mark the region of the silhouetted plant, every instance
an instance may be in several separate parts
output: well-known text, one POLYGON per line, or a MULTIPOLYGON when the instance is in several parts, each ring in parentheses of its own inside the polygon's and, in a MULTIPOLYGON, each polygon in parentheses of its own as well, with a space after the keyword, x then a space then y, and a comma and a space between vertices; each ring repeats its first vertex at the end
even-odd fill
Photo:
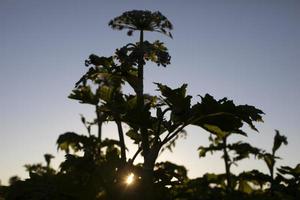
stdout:
POLYGON ((246 135, 242 128, 244 124, 248 124, 252 130, 258 131, 253 123, 262 121, 263 112, 253 106, 245 105, 235 105, 232 101, 225 98, 218 100, 208 94, 200 97, 200 102, 192 104, 192 96, 187 94, 187 83, 177 88, 172 88, 161 83, 155 83, 160 96, 155 96, 144 93, 144 67, 148 61, 164 67, 170 64, 171 57, 163 43, 159 41, 150 42, 144 39, 144 31, 160 32, 172 38, 171 31, 173 27, 170 21, 159 12, 134 10, 126 12, 110 21, 108 25, 117 30, 127 29, 130 36, 135 31, 139 31, 139 41, 135 43, 130 43, 116 50, 112 56, 107 57, 91 54, 84 64, 89 69, 77 82, 69 97, 80 102, 94 107, 96 116, 93 120, 89 121, 81 114, 81 120, 87 131, 87 135, 68 131, 57 138, 57 149, 65 152, 65 159, 60 165, 60 170, 55 170, 49 166, 53 155, 45 154, 46 166, 41 164, 25 165, 30 175, 29 179, 17 181, 14 185, 8 188, 0 187, 0 195, 4 194, 7 199, 76 199, 80 200, 119 199, 163 199, 182 200, 191 199, 195 200, 236 199, 271 199, 264 187, 267 182, 271 179, 273 191, 275 179, 279 181, 281 189, 276 197, 291 197, 286 193, 299 194, 299 168, 280 167, 278 176, 274 179, 275 154, 279 147, 286 142, 286 138, 278 133, 275 138, 272 153, 267 153, 245 142, 228 143, 228 137, 234 134, 246 135), (210 140, 211 144, 207 147, 200 147, 200 156, 205 156, 207 152, 222 151, 225 165, 225 174, 218 174, 207 173, 201 177, 194 179, 188 179, 186 167, 177 165, 168 161, 157 163, 158 155, 165 150, 174 148, 176 140, 187 135, 185 128, 191 125, 200 127, 212 134, 210 140), (230 166, 252 154, 258 155, 266 161, 270 171, 270 177, 256 170, 235 175, 231 173, 230 166), (116 123, 117 127, 118 140, 102 138, 102 124, 110 122, 116 123), (126 154, 125 136, 129 137, 137 147, 135 153, 130 159, 126 154), (134 94, 125 94, 122 89, 125 83, 133 89, 134 94), (138 155, 142 156, 144 160, 139 164, 134 164, 138 155), (92 130, 93 126, 98 128, 96 137, 92 130), (291 175, 294 177, 289 179, 284 176, 291 175), (261 187, 254 190, 252 185, 261 187))
MULTIPOLYGON (((138 43, 134 44, 129 44, 117 50, 114 56, 110 57, 99 57, 93 54, 89 58, 86 62, 87 67, 92 65, 87 72, 76 84, 77 87, 69 97, 79 100, 83 103, 96 104, 101 103, 104 105, 98 106, 102 113, 114 120, 119 121, 118 126, 120 128, 120 122, 126 123, 129 127, 129 131, 125 134, 133 139, 136 144, 141 144, 134 157, 128 161, 132 164, 139 152, 144 158, 142 178, 145 189, 144 193, 146 197, 153 198, 152 186, 154 178, 153 173, 155 163, 160 151, 165 148, 170 146, 180 134, 185 133, 183 129, 189 125, 197 125, 213 133, 219 134, 229 132, 235 132, 244 133, 241 129, 244 122, 249 124, 251 128, 256 129, 251 121, 257 121, 261 120, 262 111, 252 106, 235 106, 232 102, 225 99, 217 101, 209 94, 202 98, 202 102, 191 106, 191 96, 186 94, 186 83, 179 88, 173 89, 157 82, 156 84, 162 97, 158 97, 144 94, 143 73, 144 66, 148 60, 164 66, 170 63, 170 57, 165 46, 159 41, 152 43, 144 40, 143 31, 156 31, 171 34, 166 31, 172 28, 171 23, 163 16, 159 12, 153 13, 149 11, 129 11, 116 18, 109 23, 113 28, 120 29, 127 28, 131 34, 133 30, 140 31, 140 39, 138 43), (135 90, 136 95, 123 95, 121 87, 125 81, 135 90), (91 92, 92 87, 87 85, 88 80, 97 85, 95 93, 91 92), (153 117, 153 113, 157 113, 153 117)), ((120 137, 121 152, 125 150, 125 146, 120 137)), ((123 131, 119 132, 119 136, 123 135, 123 131)))
POLYGON ((279 131, 277 130, 275 130, 276 134, 275 133, 274 140, 272 149, 272 153, 264 152, 260 155, 261 157, 265 162, 268 168, 270 175, 270 182, 271 184, 270 189, 272 196, 274 192, 274 188, 276 184, 274 175, 275 171, 275 164, 277 159, 279 159, 281 158, 276 155, 277 150, 282 146, 282 144, 288 145, 287 139, 284 135, 280 135, 279 131))
MULTIPOLYGON (((233 181, 232 175, 230 169, 233 164, 237 166, 237 162, 246 158, 249 158, 250 155, 258 156, 260 154, 261 150, 255 147, 254 147, 248 143, 240 141, 228 144, 228 137, 232 135, 232 133, 228 133, 228 134, 221 136, 214 136, 216 137, 210 136, 208 140, 212 143, 207 147, 201 146, 198 148, 200 157, 205 157, 207 152, 212 152, 220 151, 223 153, 222 157, 224 161, 225 166, 226 182, 226 188, 227 192, 231 192, 238 184, 241 188, 241 184, 242 183, 237 180, 233 181)), ((243 184, 245 188, 245 181, 243 184)))

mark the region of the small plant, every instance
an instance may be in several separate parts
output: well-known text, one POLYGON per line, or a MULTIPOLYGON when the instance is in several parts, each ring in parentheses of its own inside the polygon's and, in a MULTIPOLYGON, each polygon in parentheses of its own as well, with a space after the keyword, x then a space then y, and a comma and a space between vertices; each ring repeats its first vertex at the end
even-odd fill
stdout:
MULTIPOLYGON (((227 193, 229 193, 239 184, 241 188, 241 182, 240 182, 232 175, 231 170, 230 171, 232 165, 237 165, 237 162, 247 158, 251 155, 257 156, 260 155, 261 150, 255 147, 254 147, 248 143, 240 141, 228 144, 228 138, 234 134, 230 133, 223 136, 210 136, 208 140, 212 143, 207 147, 201 146, 198 148, 200 157, 205 157, 208 151, 209 152, 213 153, 214 152, 220 151, 223 153, 222 157, 224 161, 225 167, 225 171, 226 189, 227 193)), ((225 185, 225 183, 222 184, 225 185)))
POLYGON ((272 153, 264 152, 259 156, 263 159, 267 166, 270 174, 270 182, 271 186, 270 187, 270 191, 272 195, 274 194, 274 190, 276 186, 275 177, 274 178, 275 172, 275 168, 276 160, 281 158, 277 156, 276 153, 278 150, 283 144, 286 145, 288 144, 287 139, 284 135, 280 135, 280 132, 277 130, 275 130, 276 134, 275 133, 274 140, 272 149, 272 153))

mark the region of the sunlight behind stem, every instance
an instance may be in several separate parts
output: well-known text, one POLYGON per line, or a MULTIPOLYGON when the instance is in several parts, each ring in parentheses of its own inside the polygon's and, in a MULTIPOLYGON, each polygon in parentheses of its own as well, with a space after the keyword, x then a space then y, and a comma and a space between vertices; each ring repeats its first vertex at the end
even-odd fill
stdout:
POLYGON ((125 181, 125 182, 127 185, 131 185, 134 181, 134 174, 132 173, 130 173, 127 177, 125 181))

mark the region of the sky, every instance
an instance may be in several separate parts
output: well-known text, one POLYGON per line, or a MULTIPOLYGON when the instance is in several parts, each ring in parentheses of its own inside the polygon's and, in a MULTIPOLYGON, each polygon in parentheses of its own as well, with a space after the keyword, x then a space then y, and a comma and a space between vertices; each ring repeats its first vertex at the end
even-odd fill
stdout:
MULTIPOLYGON (((87 69, 84 65, 84 61, 92 53, 102 56, 111 56, 114 50, 138 39, 138 33, 129 38, 124 31, 113 30, 107 25, 110 20, 126 11, 133 9, 159 11, 167 17, 174 25, 173 40, 161 34, 146 32, 145 37, 148 41, 161 40, 167 46, 172 57, 171 64, 165 68, 149 64, 145 68, 145 92, 156 94, 153 82, 159 82, 174 87, 179 87, 184 83, 188 83, 188 93, 194 97, 194 102, 201 101, 197 95, 211 94, 218 99, 225 97, 231 99, 237 104, 247 104, 256 106, 265 112, 264 123, 257 124, 259 134, 246 128, 249 138, 236 137, 235 140, 244 140, 260 148, 271 150, 275 128, 288 137, 289 144, 279 149, 279 154, 283 159, 278 162, 278 166, 283 165, 295 166, 299 162, 300 90, 300 0, 235 0, 219 1, 215 0, 181 1, 177 0, 153 1, 128 0, 124 1, 58 0, 49 1, 43 0, 0 0, 0 180, 4 185, 13 174, 24 178, 28 177, 23 164, 43 162, 43 153, 50 153, 54 155, 53 167, 57 168, 64 154, 57 151, 55 142, 60 134, 69 131, 85 134, 84 128, 80 121, 80 113, 93 120, 94 114, 92 108, 67 98, 75 84, 87 69)), ((207 145, 209 134, 200 128, 187 127, 187 138, 178 140, 176 147, 172 153, 166 151, 161 154, 158 161, 169 160, 187 167, 189 177, 193 178, 208 172, 223 173, 225 168, 219 154, 199 159, 197 149, 200 145, 207 145)), ((262 160, 250 159, 233 168, 234 172, 253 169, 267 170, 262 160)), ((107 125, 104 131, 106 137, 117 134, 114 126, 107 125)), ((135 147, 126 139, 130 156, 135 152, 135 147)))

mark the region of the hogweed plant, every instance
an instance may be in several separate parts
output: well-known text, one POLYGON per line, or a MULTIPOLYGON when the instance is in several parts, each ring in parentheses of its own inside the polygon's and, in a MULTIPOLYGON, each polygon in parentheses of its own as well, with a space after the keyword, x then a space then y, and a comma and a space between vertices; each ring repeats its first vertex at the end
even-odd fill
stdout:
MULTIPOLYGON (((72 99, 93 107, 95 111, 95 119, 88 120, 82 115, 81 120, 86 130, 86 134, 67 132, 60 135, 57 140, 57 146, 58 150, 65 152, 65 159, 60 165, 59 170, 48 173, 44 171, 31 170, 30 180, 20 181, 10 187, 0 188, 0 197, 3 193, 8 199, 61 199, 98 199, 129 199, 162 200, 173 199, 179 200, 188 199, 234 199, 233 194, 238 199, 254 199, 262 194, 251 194, 245 189, 238 189, 238 195, 235 187, 236 177, 230 171, 230 166, 252 154, 256 155, 260 150, 243 141, 229 144, 227 138, 236 133, 246 135, 242 128, 246 123, 252 129, 257 131, 254 122, 262 122, 263 111, 253 106, 247 105, 236 105, 233 101, 226 98, 218 100, 208 94, 200 97, 200 101, 193 104, 191 95, 187 95, 187 84, 183 84, 177 88, 172 88, 162 83, 155 83, 159 95, 144 94, 144 69, 149 61, 159 66, 167 67, 171 62, 171 57, 165 44, 159 40, 149 41, 144 38, 144 32, 159 32, 173 39, 171 32, 173 26, 169 19, 159 12, 153 12, 145 10, 135 10, 126 12, 110 21, 108 26, 117 30, 127 30, 127 35, 132 36, 134 32, 139 32, 139 40, 135 43, 129 43, 119 48, 110 56, 99 56, 92 53, 85 62, 87 69, 86 73, 80 78, 69 96, 72 99), (180 137, 190 134, 184 129, 189 126, 195 126, 203 129, 213 135, 210 147, 199 147, 200 155, 205 156, 207 151, 222 151, 225 165, 226 178, 224 187, 210 187, 210 183, 214 182, 215 186, 220 182, 220 177, 208 174, 196 179, 188 179, 186 167, 169 162, 157 162, 158 156, 166 149, 176 148, 175 143, 180 137), (110 133, 111 138, 102 138, 102 126, 108 123, 116 124, 116 129, 110 133), (133 141, 136 151, 130 158, 127 154, 128 147, 125 142, 126 137, 133 141), (133 93, 125 93, 123 89, 125 84, 132 88, 133 93), (142 163, 135 163, 138 156, 143 158, 142 163), (97 127, 97 134, 93 132, 93 127, 97 127), (118 135, 117 140, 113 139, 114 134, 118 135)), ((281 168, 282 178, 284 173, 294 173, 297 169, 281 168)), ((49 169, 52 157, 48 154, 45 158, 49 169)), ((247 188, 245 182, 239 181, 240 188, 247 188)), ((274 153, 269 155, 274 157, 278 146, 276 142, 274 153)), ((264 154, 265 160, 270 160, 268 154, 264 154)), ((270 163, 273 172, 274 164, 270 163)), ((294 180, 293 184, 300 183, 294 180)), ((297 188, 294 192, 298 194, 297 188)))

